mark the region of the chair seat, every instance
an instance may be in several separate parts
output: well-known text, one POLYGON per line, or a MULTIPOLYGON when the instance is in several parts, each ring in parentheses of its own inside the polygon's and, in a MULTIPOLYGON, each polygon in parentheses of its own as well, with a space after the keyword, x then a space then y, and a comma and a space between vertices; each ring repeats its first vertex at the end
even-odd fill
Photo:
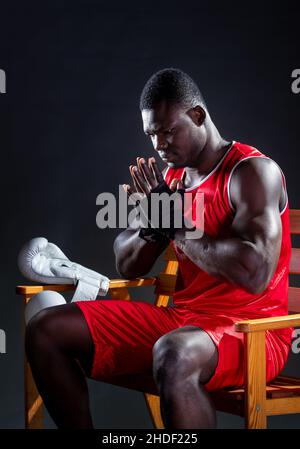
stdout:
MULTIPOLYGON (((217 410, 237 415, 242 417, 245 415, 244 410, 245 410, 244 403, 244 389, 239 387, 237 388, 230 388, 217 391, 211 393, 212 399, 217 410)), ((287 376, 279 376, 266 386, 266 395, 267 399, 287 398, 291 397, 300 396, 300 379, 295 377, 287 376)))

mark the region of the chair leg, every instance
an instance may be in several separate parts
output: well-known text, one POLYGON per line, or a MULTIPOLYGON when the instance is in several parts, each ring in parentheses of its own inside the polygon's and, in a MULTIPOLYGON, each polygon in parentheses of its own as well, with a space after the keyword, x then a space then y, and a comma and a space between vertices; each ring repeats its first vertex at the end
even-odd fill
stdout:
MULTIPOLYGON (((24 393, 25 415, 25 429, 39 429, 43 428, 44 408, 42 399, 37 389, 34 381, 29 363, 28 363, 26 355, 24 355, 24 393)), ((24 307, 30 299, 31 295, 24 295, 23 299, 24 307)), ((25 335, 25 322, 23 322, 23 335, 25 335)))
POLYGON ((43 428, 44 410, 42 398, 39 394, 34 381, 29 364, 25 358, 24 374, 25 380, 24 390, 25 394, 25 429, 39 429, 43 428))
POLYGON ((245 423, 247 429, 263 429, 267 428, 266 401, 266 365, 265 334, 264 330, 259 332, 249 333, 245 333, 245 423))
POLYGON ((162 429, 164 428, 164 424, 161 416, 160 407, 160 397, 156 395, 153 395, 148 393, 144 393, 144 397, 151 417, 154 428, 158 429, 162 429))

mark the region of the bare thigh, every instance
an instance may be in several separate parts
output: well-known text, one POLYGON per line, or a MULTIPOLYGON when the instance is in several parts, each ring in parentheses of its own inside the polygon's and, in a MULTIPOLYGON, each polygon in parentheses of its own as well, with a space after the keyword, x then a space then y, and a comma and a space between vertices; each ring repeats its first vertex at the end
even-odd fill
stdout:
POLYGON ((31 319, 27 326, 26 333, 26 351, 29 357, 36 356, 39 350, 47 351, 47 347, 56 350, 62 351, 66 354, 78 360, 85 374, 89 376, 91 372, 94 353, 94 344, 87 324, 83 314, 76 304, 73 303, 69 304, 50 307, 41 311, 31 319))

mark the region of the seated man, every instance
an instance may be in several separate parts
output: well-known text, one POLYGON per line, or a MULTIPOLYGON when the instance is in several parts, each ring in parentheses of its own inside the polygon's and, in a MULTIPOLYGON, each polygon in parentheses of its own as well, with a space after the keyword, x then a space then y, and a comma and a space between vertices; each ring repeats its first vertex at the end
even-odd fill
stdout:
MULTIPOLYGON (((134 184, 124 186, 128 193, 139 192, 149 197, 158 187, 167 192, 179 189, 193 194, 204 193, 204 228, 201 238, 187 238, 184 228, 172 229, 149 229, 143 232, 141 228, 129 227, 117 236, 114 246, 117 270, 127 279, 147 274, 160 254, 172 243, 179 262, 179 282, 173 298, 174 306, 160 307, 139 301, 126 301, 110 299, 80 302, 55 307, 39 312, 28 324, 26 338, 26 350, 36 384, 53 419, 59 428, 92 428, 85 376, 106 382, 160 395, 162 416, 166 428, 211 428, 216 426, 216 414, 210 398, 210 391, 230 386, 243 385, 243 335, 234 331, 234 323, 241 320, 286 314, 290 245, 288 198, 283 174, 277 164, 255 148, 235 141, 226 141, 220 135, 210 116, 198 87, 190 77, 178 69, 165 69, 154 74, 145 85, 141 96, 140 105, 145 133, 150 136, 155 150, 168 166, 163 176, 153 157, 147 162, 142 158, 137 158, 137 166, 129 167, 134 184)), ((291 329, 266 332, 267 381, 276 377, 286 363, 291 339, 291 329)))

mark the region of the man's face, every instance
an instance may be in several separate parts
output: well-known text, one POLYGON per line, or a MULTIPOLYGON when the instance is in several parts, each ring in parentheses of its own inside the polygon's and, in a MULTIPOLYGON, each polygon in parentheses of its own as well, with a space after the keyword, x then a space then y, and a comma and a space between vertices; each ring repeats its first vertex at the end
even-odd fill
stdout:
POLYGON ((145 134, 150 136, 154 148, 162 159, 168 166, 173 168, 197 166, 198 157, 206 143, 206 130, 203 124, 205 116, 203 109, 199 107, 186 111, 179 105, 170 104, 163 102, 154 109, 146 109, 142 111, 143 126, 145 134))

